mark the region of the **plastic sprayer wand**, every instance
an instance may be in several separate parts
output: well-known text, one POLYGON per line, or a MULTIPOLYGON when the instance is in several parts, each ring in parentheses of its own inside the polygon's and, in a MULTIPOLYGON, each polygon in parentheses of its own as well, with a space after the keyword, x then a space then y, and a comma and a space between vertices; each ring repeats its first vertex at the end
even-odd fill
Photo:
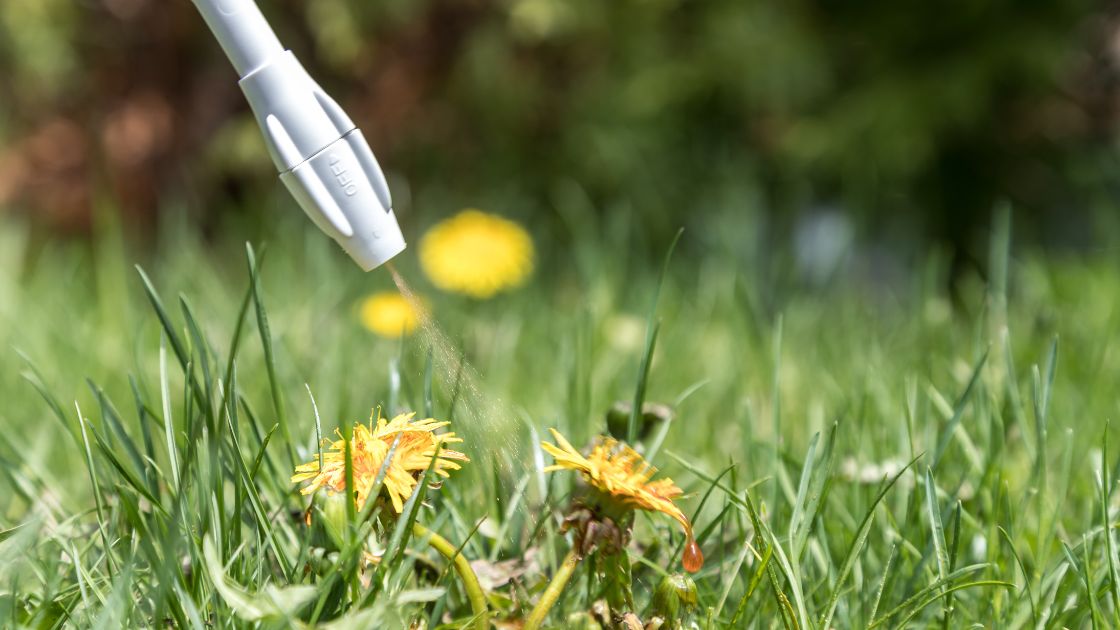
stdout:
POLYGON ((334 239, 366 272, 381 265, 405 249, 405 243, 395 216, 386 180, 362 133, 334 100, 309 76, 291 51, 285 50, 253 0, 193 0, 241 78, 239 83, 249 102, 284 184, 318 227, 334 239))

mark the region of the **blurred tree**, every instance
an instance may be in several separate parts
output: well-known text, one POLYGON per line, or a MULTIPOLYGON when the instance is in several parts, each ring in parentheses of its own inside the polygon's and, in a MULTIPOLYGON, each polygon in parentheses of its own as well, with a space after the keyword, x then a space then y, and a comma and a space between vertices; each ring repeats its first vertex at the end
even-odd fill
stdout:
MULTIPOLYGON (((1070 209, 1118 179, 1098 166, 1116 125, 1116 10, 1092 0, 955 0, 931 4, 821 0, 391 0, 260 0, 282 39, 349 108, 390 170, 407 174, 412 190, 467 206, 499 199, 523 199, 526 211, 546 208, 557 181, 578 181, 593 205, 609 213, 625 202, 642 214, 656 250, 680 223, 715 225, 715 216, 761 200, 777 231, 787 230, 799 214, 822 205, 842 208, 879 240, 947 241, 965 254, 996 198, 1007 198, 1045 226, 1047 212, 1070 209), (759 195, 735 195, 744 188, 758 188, 759 195)), ((80 227, 97 195, 110 194, 141 224, 169 196, 187 196, 205 221, 209 210, 276 184, 261 142, 253 133, 230 69, 188 0, 6 0, 0 8, 0 206, 23 208, 55 224, 80 227)))

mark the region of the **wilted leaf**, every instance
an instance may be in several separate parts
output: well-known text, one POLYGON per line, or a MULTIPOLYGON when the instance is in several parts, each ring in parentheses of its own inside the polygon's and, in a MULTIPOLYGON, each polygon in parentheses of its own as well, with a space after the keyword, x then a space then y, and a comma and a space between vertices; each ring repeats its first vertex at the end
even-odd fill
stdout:
POLYGON ((486 560, 474 560, 470 564, 478 579, 481 587, 486 591, 493 591, 526 574, 535 574, 540 572, 540 566, 537 558, 539 551, 535 546, 525 550, 523 557, 497 562, 490 562, 486 560))

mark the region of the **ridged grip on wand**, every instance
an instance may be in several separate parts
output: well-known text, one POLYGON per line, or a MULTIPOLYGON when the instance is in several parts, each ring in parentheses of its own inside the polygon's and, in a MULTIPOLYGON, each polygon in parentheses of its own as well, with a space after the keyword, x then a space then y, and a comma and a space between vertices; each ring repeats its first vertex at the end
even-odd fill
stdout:
POLYGON ((240 85, 263 132, 268 149, 283 182, 315 225, 337 241, 364 270, 372 270, 401 252, 406 246, 395 216, 385 176, 363 136, 339 105, 310 77, 291 51, 284 50, 253 0, 193 0, 241 77, 240 85))

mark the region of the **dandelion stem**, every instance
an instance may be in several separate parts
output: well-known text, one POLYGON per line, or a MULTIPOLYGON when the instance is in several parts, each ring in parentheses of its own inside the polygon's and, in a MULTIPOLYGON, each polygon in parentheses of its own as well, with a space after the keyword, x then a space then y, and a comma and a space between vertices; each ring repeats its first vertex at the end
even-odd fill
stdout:
POLYGON ((573 548, 568 554, 537 603, 524 623, 523 630, 537 630, 540 626, 566 586, 580 560, 577 550, 573 548))
POLYGON ((486 599, 477 578, 466 557, 462 555, 457 547, 441 536, 418 523, 413 522, 413 535, 418 539, 426 541, 435 550, 452 563, 468 597, 474 616, 473 629, 478 630, 484 630, 489 628, 489 613, 486 599))

